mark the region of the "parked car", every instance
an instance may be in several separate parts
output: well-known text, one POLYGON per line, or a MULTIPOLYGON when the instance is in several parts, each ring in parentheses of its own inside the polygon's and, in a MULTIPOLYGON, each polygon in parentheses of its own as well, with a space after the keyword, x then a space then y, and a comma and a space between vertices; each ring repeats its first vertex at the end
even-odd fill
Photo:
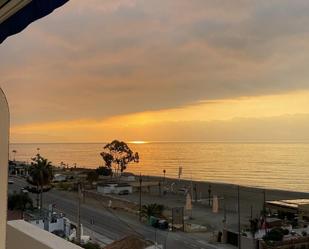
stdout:
POLYGON ((121 195, 128 195, 130 193, 129 190, 121 190, 121 192, 120 190, 118 194, 121 195))
POLYGON ((165 220, 159 220, 158 223, 158 228, 164 230, 168 229, 169 225, 167 221, 165 220))
POLYGON ((29 191, 25 188, 21 188, 21 192, 27 194, 25 193, 29 193, 29 191))
POLYGON ((188 189, 186 188, 180 188, 179 190, 178 188, 178 193, 184 195, 186 195, 188 193, 188 189))
MULTIPOLYGON (((23 188, 26 190, 27 190, 32 193, 40 193, 41 189, 40 191, 40 187, 39 189, 35 186, 27 186, 23 188)), ((49 191, 52 187, 50 186, 47 187, 46 185, 43 189, 43 192, 45 192, 49 191)))
POLYGON ((14 181, 11 179, 9 179, 8 182, 8 184, 14 184, 14 181))

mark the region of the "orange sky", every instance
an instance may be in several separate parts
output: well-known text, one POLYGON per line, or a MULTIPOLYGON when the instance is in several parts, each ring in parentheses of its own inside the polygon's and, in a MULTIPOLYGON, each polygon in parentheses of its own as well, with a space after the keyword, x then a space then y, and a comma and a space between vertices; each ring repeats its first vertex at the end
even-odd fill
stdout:
POLYGON ((10 103, 12 120, 11 142, 99 142, 117 138, 125 140, 173 140, 278 139, 309 139, 306 128, 309 123, 309 73, 307 66, 309 55, 309 34, 307 28, 309 24, 309 3, 304 0, 293 2, 285 0, 263 1, 252 1, 170 0, 105 0, 73 0, 53 14, 31 25, 23 32, 8 39, 0 48, 0 84, 6 92, 10 103))

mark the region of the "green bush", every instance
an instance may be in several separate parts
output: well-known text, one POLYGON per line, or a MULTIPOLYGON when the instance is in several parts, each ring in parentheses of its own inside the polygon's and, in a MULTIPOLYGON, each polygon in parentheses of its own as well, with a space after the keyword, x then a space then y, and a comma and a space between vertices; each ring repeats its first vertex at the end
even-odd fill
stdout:
POLYGON ((22 192, 20 193, 14 193, 9 195, 8 198, 8 209, 11 210, 19 210, 24 211, 28 209, 32 209, 33 207, 33 202, 29 195, 26 193, 22 193, 22 192))
POLYGON ((101 249, 100 245, 96 243, 89 242, 81 246, 84 248, 87 249, 101 249))
POLYGON ((104 176, 111 176, 112 174, 112 169, 108 167, 104 166, 102 167, 100 167, 96 169, 97 174, 104 176))
POLYGON ((275 228, 273 229, 266 234, 263 238, 264 241, 282 241, 284 234, 284 230, 281 228, 275 228))

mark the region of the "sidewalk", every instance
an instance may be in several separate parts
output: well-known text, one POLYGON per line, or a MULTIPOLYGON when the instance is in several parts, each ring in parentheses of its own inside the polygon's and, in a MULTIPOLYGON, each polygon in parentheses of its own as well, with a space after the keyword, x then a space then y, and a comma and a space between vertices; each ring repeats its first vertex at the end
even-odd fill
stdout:
MULTIPOLYGON (((193 219, 188 221, 195 224, 202 225, 207 227, 208 231, 215 231, 222 230, 223 228, 224 211, 222 209, 217 213, 213 213, 211 208, 206 204, 196 203, 192 202, 193 209, 192 210, 192 215, 193 219)), ((186 198, 184 195, 176 194, 169 194, 160 196, 157 194, 142 193, 142 205, 154 203, 161 204, 170 209, 174 207, 184 207, 185 205, 186 198)), ((237 229, 238 223, 238 218, 236 212, 226 211, 227 226, 232 229, 237 229)), ((133 194, 122 196, 117 195, 115 198, 133 202, 134 203, 139 203, 139 193, 133 193, 133 194)), ((250 217, 246 215, 242 215, 241 220, 242 224, 247 224, 250 218, 250 217)), ((110 197, 114 197, 113 195, 110 197)))
POLYGON ((84 234, 89 235, 91 239, 91 241, 97 243, 102 247, 104 247, 109 244, 113 242, 113 240, 112 240, 107 237, 92 230, 88 227, 84 227, 84 234))

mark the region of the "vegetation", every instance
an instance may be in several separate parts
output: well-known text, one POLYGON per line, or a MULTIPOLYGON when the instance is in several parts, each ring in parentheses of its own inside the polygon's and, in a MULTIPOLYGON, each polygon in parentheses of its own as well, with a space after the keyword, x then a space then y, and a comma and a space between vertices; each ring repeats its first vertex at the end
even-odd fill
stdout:
POLYGON ((275 228, 273 229, 266 234, 263 238, 263 240, 267 242, 268 241, 282 241, 285 231, 281 228, 275 228))
POLYGON ((103 166, 99 167, 96 169, 96 173, 97 171, 98 175, 107 176, 111 176, 112 174, 112 169, 108 167, 105 166, 101 167, 103 166))
POLYGON ((259 229, 259 223, 258 219, 254 218, 256 219, 251 219, 250 222, 250 231, 252 235, 253 239, 253 248, 255 249, 256 247, 255 236, 259 229))
POLYGON ((129 163, 133 162, 138 163, 139 161, 139 157, 138 152, 134 153, 125 142, 115 140, 110 143, 106 145, 105 144, 104 150, 100 155, 102 156, 103 160, 105 163, 105 167, 112 169, 113 166, 115 168, 114 169, 116 176, 120 173, 126 170, 127 167, 129 163))
POLYGON ((86 179, 92 186, 94 181, 95 182, 99 179, 99 175, 98 175, 97 171, 92 170, 88 172, 87 175, 86 179))
POLYGON ((60 190, 69 191, 73 189, 73 183, 71 182, 60 182, 53 185, 57 187, 56 188, 60 190))
POLYGON ((44 186, 50 185, 51 182, 53 177, 52 168, 51 162, 47 161, 49 160, 44 158, 39 154, 38 154, 33 158, 32 159, 31 166, 29 170, 30 179, 28 179, 29 183, 36 186, 40 191, 40 207, 44 206, 43 205, 43 190, 44 186))
POLYGON ((152 216, 157 217, 161 217, 164 210, 164 206, 160 204, 152 203, 154 204, 143 205, 141 210, 141 214, 143 218, 144 217, 148 219, 152 216))
POLYGON ((82 248, 89 249, 101 249, 100 245, 96 243, 89 242, 83 245, 81 245, 82 248))
POLYGON ((26 193, 13 193, 8 196, 8 209, 11 210, 17 210, 24 211, 28 209, 32 209, 33 207, 33 202, 29 195, 26 193))

